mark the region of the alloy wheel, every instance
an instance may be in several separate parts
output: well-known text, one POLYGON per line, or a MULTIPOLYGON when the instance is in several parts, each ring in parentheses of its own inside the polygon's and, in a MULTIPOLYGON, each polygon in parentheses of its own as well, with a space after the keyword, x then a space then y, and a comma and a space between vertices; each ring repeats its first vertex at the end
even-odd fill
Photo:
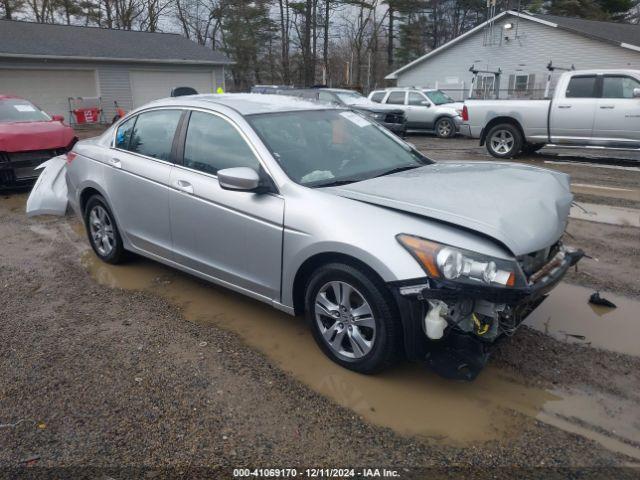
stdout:
POLYGON ((499 154, 504 155, 510 153, 513 148, 515 141, 513 134, 507 130, 497 130, 491 138, 491 145, 494 151, 499 154))
POLYGON ((316 295, 314 311, 316 321, 324 341, 335 355, 349 360, 358 359, 368 354, 373 347, 376 335, 376 325, 372 309, 362 294, 354 286, 342 281, 331 281, 322 286, 316 295))
POLYGON ((89 214, 89 231, 95 247, 100 255, 105 257, 111 254, 115 246, 115 237, 113 223, 109 215, 104 207, 100 205, 95 205, 91 210, 89 214))
POLYGON ((450 122, 448 121, 442 121, 438 123, 438 135, 441 137, 449 137, 452 131, 452 127, 450 122))

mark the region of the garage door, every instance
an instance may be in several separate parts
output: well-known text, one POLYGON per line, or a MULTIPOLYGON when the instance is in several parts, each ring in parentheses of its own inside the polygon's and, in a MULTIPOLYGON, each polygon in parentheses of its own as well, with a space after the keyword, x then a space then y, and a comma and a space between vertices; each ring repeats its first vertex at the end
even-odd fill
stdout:
POLYGON ((49 114, 63 115, 68 119, 69 114, 68 97, 97 97, 95 74, 93 70, 26 70, 0 69, 0 93, 14 95, 28 99, 49 114))
POLYGON ((138 107, 150 101, 169 96, 172 89, 176 87, 185 86, 193 87, 200 93, 213 93, 213 75, 212 71, 206 72, 160 71, 130 71, 130 77, 134 107, 138 107))

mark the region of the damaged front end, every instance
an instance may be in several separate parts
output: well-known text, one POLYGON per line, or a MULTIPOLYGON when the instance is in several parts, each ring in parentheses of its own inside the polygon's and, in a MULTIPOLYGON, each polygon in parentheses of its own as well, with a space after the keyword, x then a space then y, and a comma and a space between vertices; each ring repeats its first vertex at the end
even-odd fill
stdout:
POLYGON ((528 315, 543 302, 547 295, 564 276, 569 268, 577 263, 584 254, 581 250, 574 250, 558 242, 549 248, 518 257, 513 261, 489 258, 415 237, 401 235, 398 239, 425 269, 429 277, 412 281, 394 282, 392 290, 399 306, 404 328, 406 354, 411 359, 425 362, 443 377, 473 380, 484 367, 497 340, 506 336, 511 336, 528 315))

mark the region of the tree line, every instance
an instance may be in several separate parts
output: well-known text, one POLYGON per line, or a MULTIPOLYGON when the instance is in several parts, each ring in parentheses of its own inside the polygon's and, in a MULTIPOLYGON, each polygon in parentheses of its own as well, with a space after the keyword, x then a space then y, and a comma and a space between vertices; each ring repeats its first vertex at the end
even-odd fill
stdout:
MULTIPOLYGON (((234 61, 227 85, 237 91, 246 90, 255 84, 274 84, 308 86, 319 84, 356 87, 366 91, 384 85, 384 76, 396 68, 449 41, 487 19, 487 0, 0 0, 0 16, 9 20, 27 20, 44 23, 60 23, 154 32, 166 31, 177 32, 200 44, 225 53, 234 61)), ((531 11, 595 19, 639 23, 638 0, 519 0, 497 0, 496 11, 521 8, 531 11)))

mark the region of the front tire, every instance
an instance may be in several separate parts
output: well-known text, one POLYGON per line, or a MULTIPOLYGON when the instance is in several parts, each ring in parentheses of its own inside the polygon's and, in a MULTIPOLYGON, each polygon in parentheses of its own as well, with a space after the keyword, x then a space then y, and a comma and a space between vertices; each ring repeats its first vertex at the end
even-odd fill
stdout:
POLYGON ((400 349, 401 329, 396 308, 390 293, 385 286, 368 272, 343 263, 332 263, 318 269, 311 278, 307 286, 305 297, 306 314, 311 326, 314 338, 321 349, 331 360, 346 368, 361 373, 370 374, 378 372, 396 362, 400 349))
POLYGON ((440 138, 449 138, 453 137, 456 133, 456 128, 454 123, 452 119, 447 117, 443 117, 438 120, 435 125, 435 129, 436 135, 440 138))
POLYGON ((100 195, 93 195, 87 202, 84 213, 85 226, 91 247, 99 258, 107 263, 114 264, 122 263, 126 257, 126 253, 123 246, 123 242, 118 230, 114 217, 104 198, 100 195))
POLYGON ((497 158, 513 158, 521 151, 523 144, 523 138, 519 129, 515 126, 511 124, 506 123, 497 125, 491 128, 486 138, 486 148, 491 155, 497 158))

